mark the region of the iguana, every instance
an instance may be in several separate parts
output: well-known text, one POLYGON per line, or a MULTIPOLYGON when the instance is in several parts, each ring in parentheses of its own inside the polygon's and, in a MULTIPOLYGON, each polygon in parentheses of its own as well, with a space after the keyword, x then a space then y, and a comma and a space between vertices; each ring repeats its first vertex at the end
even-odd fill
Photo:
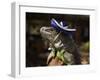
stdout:
POLYGON ((67 65, 78 64, 82 63, 80 61, 80 56, 79 51, 76 44, 75 43, 70 35, 67 35, 61 31, 60 32, 56 30, 52 27, 41 27, 40 32, 42 37, 50 43, 49 46, 50 44, 49 50, 51 50, 50 54, 49 55, 47 60, 47 64, 49 64, 49 62, 50 62, 52 58, 56 58, 60 59, 63 63, 63 65, 67 65))

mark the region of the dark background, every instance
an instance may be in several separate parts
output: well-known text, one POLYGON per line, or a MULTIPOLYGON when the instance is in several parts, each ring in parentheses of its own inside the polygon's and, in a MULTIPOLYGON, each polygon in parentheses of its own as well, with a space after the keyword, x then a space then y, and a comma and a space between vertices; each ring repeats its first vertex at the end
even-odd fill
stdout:
MULTIPOLYGON (((41 36, 39 31, 41 27, 45 26, 49 27, 51 26, 50 23, 51 19, 54 18, 57 20, 62 21, 66 21, 67 24, 71 27, 77 29, 77 30, 73 36, 74 39, 78 46, 80 47, 87 42, 89 42, 89 22, 90 18, 89 20, 89 15, 82 15, 66 14, 53 14, 49 13, 51 14, 47 13, 32 13, 26 12, 26 67, 41 66, 46 66, 46 62, 48 54, 49 54, 48 47, 48 43, 43 40, 41 36)), ((89 50, 87 51, 88 52, 84 51, 81 53, 85 52, 88 53, 89 56, 89 50)))

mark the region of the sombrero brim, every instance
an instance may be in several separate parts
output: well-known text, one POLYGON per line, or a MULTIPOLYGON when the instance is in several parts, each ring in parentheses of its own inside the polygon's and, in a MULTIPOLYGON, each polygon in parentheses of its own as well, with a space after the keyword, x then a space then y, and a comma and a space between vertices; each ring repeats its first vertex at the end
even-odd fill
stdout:
POLYGON ((75 29, 68 29, 68 26, 63 26, 58 23, 55 19, 52 19, 51 22, 51 27, 55 28, 57 31, 69 32, 73 32, 77 30, 75 29))

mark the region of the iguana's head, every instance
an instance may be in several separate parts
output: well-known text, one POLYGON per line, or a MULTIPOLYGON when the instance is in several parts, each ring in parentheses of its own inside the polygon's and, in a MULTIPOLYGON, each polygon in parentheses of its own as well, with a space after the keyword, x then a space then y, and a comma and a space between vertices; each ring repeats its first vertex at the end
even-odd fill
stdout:
POLYGON ((58 33, 51 27, 42 27, 40 30, 40 32, 43 38, 51 42, 52 42, 54 38, 58 33))
POLYGON ((60 39, 59 40, 60 33, 55 30, 54 28, 50 27, 42 27, 40 30, 41 35, 44 39, 48 40, 51 44, 53 44, 54 47, 59 48, 57 47, 62 47, 63 45, 60 39))

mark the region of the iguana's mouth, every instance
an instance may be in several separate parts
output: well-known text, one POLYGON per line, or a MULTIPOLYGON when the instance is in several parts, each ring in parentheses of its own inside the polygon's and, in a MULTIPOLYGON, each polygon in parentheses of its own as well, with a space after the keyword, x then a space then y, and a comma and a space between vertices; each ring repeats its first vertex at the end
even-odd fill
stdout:
POLYGON ((51 35, 51 33, 53 30, 53 28, 49 27, 42 27, 40 30, 40 31, 42 34, 51 35))
POLYGON ((58 38, 60 34, 53 29, 55 28, 49 27, 43 27, 40 29, 40 33, 42 34, 42 37, 47 39, 51 41, 52 42, 54 42, 57 38, 58 40, 58 38))

